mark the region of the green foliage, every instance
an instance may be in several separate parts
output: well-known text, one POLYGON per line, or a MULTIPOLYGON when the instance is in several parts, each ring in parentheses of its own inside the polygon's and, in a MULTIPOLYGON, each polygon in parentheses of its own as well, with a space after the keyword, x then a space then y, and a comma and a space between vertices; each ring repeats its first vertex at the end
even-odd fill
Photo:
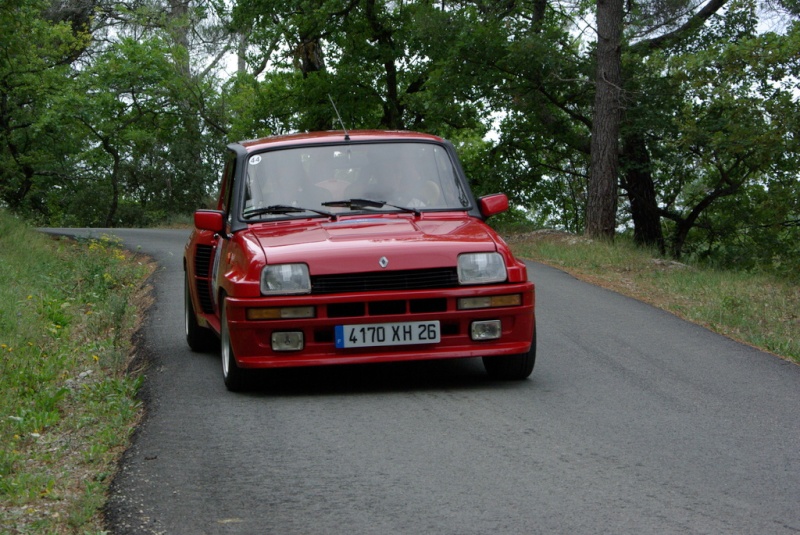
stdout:
POLYGON ((217 178, 217 167, 223 146, 225 122, 220 116, 213 76, 193 77, 184 69, 188 60, 186 48, 175 46, 176 30, 189 19, 174 17, 164 22, 165 30, 143 40, 120 36, 79 67, 74 63, 92 36, 65 23, 53 23, 44 18, 41 5, 28 0, 18 0, 19 6, 3 6, 1 22, 15 38, 2 41, 7 59, 0 64, 2 103, 2 152, 0 156, 0 203, 48 225, 116 226, 153 224, 167 213, 188 212, 201 205, 217 178))
POLYGON ((701 217, 692 240, 686 247, 686 257, 720 268, 734 267, 741 271, 775 273, 800 283, 800 196, 800 182, 790 175, 781 180, 771 180, 768 188, 758 183, 744 187, 742 193, 735 198, 726 198, 719 201, 717 209, 701 217))
POLYGON ((481 102, 482 120, 487 123, 493 120, 497 142, 486 148, 482 162, 484 171, 475 174, 492 189, 506 191, 515 203, 526 208, 535 219, 570 229, 582 227, 588 160, 589 117, 592 93, 588 78, 592 65, 580 56, 579 42, 570 35, 570 21, 560 13, 547 11, 543 19, 536 11, 537 2, 517 2, 512 9, 492 12, 466 7, 453 17, 459 22, 451 27, 449 54, 438 64, 438 77, 461 97, 481 102))
POLYGON ((87 164, 82 177, 67 194, 60 194, 54 213, 65 214, 61 224, 81 224, 90 226, 145 225, 171 211, 189 211, 200 205, 208 190, 219 156, 205 147, 214 136, 204 136, 196 115, 182 108, 183 78, 170 60, 170 47, 161 39, 156 37, 148 40, 123 39, 109 48, 76 78, 79 90, 64 96, 60 106, 68 120, 74 121, 88 138, 81 159, 87 164))
POLYGON ((330 1, 317 3, 249 0, 239 2, 234 12, 235 24, 251 31, 251 44, 259 53, 250 54, 251 65, 267 63, 274 67, 260 80, 241 75, 233 84, 254 100, 238 101, 232 130, 245 137, 270 132, 339 128, 328 96, 335 101, 347 128, 373 128, 412 129, 447 134, 450 130, 486 129, 478 120, 480 104, 453 97, 454 87, 441 84, 439 64, 450 59, 450 50, 446 45, 451 33, 452 17, 428 2, 395 3, 330 1), (237 113, 240 108, 252 113, 237 113))
POLYGON ((14 0, 0 4, 0 86, 0 203, 21 210, 42 210, 42 199, 27 197, 30 190, 46 190, 56 183, 70 152, 71 135, 69 129, 55 121, 51 112, 56 97, 70 85, 69 71, 74 55, 85 47, 88 36, 79 32, 75 34, 67 23, 54 23, 44 18, 43 11, 49 4, 35 0, 14 0))
POLYGON ((786 35, 752 33, 752 24, 743 19, 742 13, 731 13, 730 20, 722 20, 722 28, 711 25, 709 33, 719 39, 706 42, 703 50, 672 54, 666 62, 671 78, 682 96, 682 104, 674 110, 669 131, 663 131, 656 172, 663 209, 671 235, 673 251, 677 256, 684 252, 716 262, 734 262, 742 268, 767 267, 772 256, 776 267, 796 265, 795 247, 783 247, 797 237, 797 209, 794 195, 798 187, 799 146, 795 135, 800 107, 795 95, 797 75, 800 71, 800 34, 795 24, 786 35))

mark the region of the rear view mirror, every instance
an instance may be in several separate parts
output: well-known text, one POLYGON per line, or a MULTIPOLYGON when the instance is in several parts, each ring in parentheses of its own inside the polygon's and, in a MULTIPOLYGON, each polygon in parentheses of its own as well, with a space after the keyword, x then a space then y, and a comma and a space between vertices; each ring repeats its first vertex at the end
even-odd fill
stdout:
POLYGON ((509 206, 508 197, 502 193, 497 194, 493 194, 482 197, 479 200, 480 211, 484 218, 487 218, 498 214, 508 210, 509 206))
POLYGON ((225 222, 223 212, 216 210, 197 210, 194 215, 194 224, 197 229, 209 231, 216 233, 223 233, 225 222))

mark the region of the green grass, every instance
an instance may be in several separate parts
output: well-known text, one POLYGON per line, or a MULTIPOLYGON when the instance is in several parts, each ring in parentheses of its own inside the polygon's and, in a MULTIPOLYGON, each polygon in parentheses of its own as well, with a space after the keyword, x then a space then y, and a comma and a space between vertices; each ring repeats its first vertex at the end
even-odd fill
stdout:
POLYGON ((141 407, 135 396, 141 380, 137 372, 129 370, 131 343, 147 293, 143 285, 151 270, 150 264, 124 251, 111 238, 78 242, 44 236, 0 210, 0 525, 5 533, 100 533, 103 529, 100 507, 105 503, 107 489, 117 461, 139 419, 141 407))
POLYGON ((638 248, 624 238, 619 238, 613 243, 589 240, 582 237, 558 232, 541 231, 508 235, 508 240, 517 255, 557 267, 591 283, 606 287, 652 304, 719 333, 800 364, 800 286, 795 282, 766 274, 755 274, 732 270, 718 270, 678 263, 661 258, 654 252, 638 248))

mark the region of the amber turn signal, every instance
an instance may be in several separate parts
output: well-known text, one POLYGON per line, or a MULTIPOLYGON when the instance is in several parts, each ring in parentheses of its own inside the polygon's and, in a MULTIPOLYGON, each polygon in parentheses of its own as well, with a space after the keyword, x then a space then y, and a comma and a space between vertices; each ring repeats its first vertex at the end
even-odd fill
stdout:
POLYGON ((511 306, 518 306, 522 304, 522 298, 521 294, 509 294, 511 295, 488 296, 479 297, 461 298, 458 301, 458 308, 462 310, 488 308, 506 307, 511 306))
POLYGON ((315 317, 315 311, 312 305, 307 307, 283 307, 261 308, 253 308, 247 309, 246 318, 251 321, 283 319, 302 319, 315 317))

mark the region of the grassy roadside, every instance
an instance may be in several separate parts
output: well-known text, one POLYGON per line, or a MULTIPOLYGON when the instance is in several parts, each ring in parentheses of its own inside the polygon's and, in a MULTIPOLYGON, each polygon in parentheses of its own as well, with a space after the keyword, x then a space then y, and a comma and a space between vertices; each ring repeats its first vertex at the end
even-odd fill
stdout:
POLYGON ((796 283, 766 275, 698 268, 662 259, 620 238, 613 244, 593 241, 581 237, 553 231, 507 234, 507 240, 516 255, 559 268, 581 279, 649 303, 726 336, 773 353, 800 365, 800 287, 796 283))
POLYGON ((102 533, 103 522, 100 514, 116 463, 140 417, 141 407, 135 396, 141 380, 139 373, 130 369, 131 339, 149 295, 143 284, 153 268, 146 260, 129 254, 110 238, 78 242, 44 236, 0 210, 0 524, 3 533, 102 533))

